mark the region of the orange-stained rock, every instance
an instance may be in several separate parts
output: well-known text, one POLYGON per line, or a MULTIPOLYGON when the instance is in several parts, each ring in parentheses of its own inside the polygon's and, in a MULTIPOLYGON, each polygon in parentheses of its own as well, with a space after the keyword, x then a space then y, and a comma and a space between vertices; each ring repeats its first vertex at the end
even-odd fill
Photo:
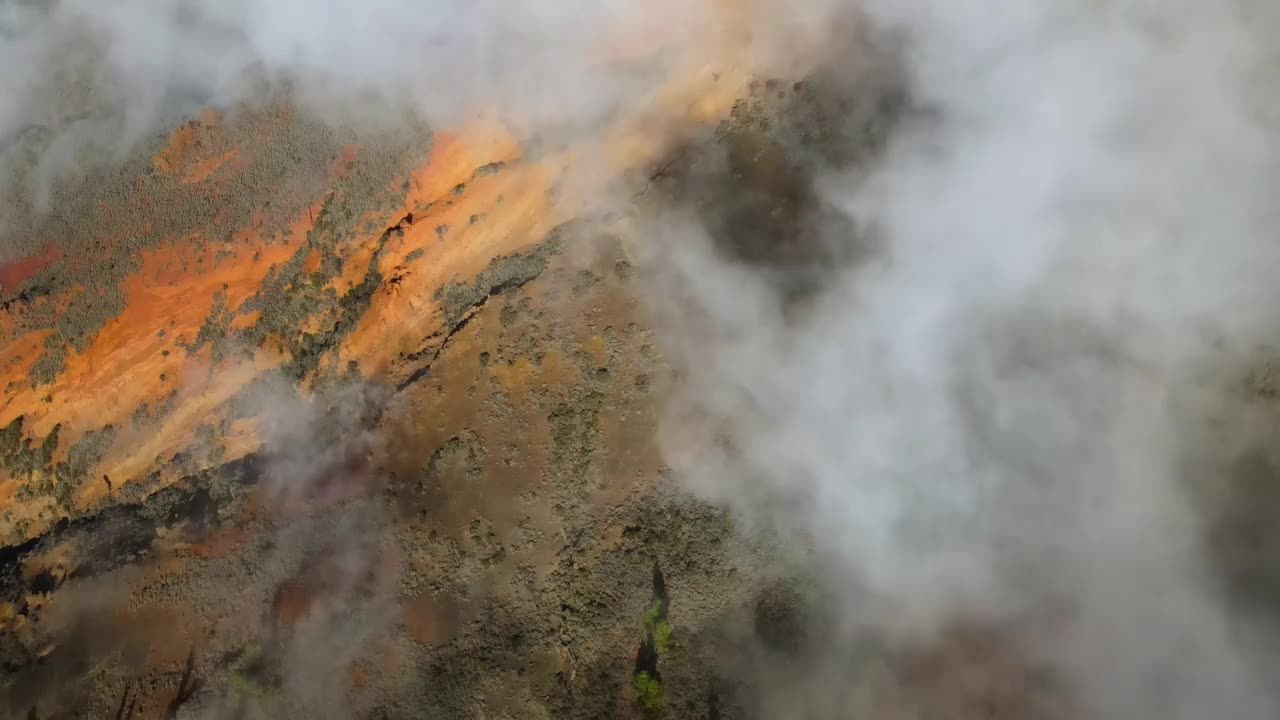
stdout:
MULTIPOLYGON (((261 308, 246 305, 296 253, 303 253, 300 279, 325 275, 323 288, 339 297, 360 291, 366 277, 382 277, 343 337, 316 361, 316 372, 341 372, 353 366, 366 378, 402 378, 417 368, 408 358, 426 351, 445 321, 440 292, 452 283, 468 283, 498 257, 518 253, 544 240, 555 227, 583 211, 600 191, 600 179, 649 166, 681 129, 721 118, 746 81, 729 70, 712 74, 709 66, 681 76, 650 103, 577 145, 527 158, 518 138, 494 116, 478 116, 465 126, 435 132, 427 155, 400 180, 387 182, 394 203, 352 215, 350 231, 325 250, 308 239, 329 203, 345 201, 344 179, 366 175, 364 152, 356 145, 337 146, 329 163, 334 191, 321 189, 292 216, 282 219, 276 206, 260 202, 237 228, 225 225, 231 214, 218 210, 209 227, 166 239, 163 227, 146 226, 160 239, 123 252, 138 266, 110 291, 121 293, 120 310, 100 324, 83 350, 61 348, 62 362, 50 382, 32 381, 31 371, 48 360, 46 342, 58 342, 47 330, 22 332, 15 320, 26 308, 22 301, 0 313, 0 325, 15 328, 0 348, 0 383, 8 386, 0 409, 0 427, 21 420, 21 435, 37 448, 58 427, 54 465, 90 434, 110 428, 111 442, 95 448, 82 475, 57 480, 74 484, 57 511, 45 500, 26 504, 17 490, 51 475, 50 466, 17 474, 0 466, 0 492, 10 513, 0 523, 0 537, 13 541, 39 533, 61 515, 74 515, 112 501, 113 494, 143 495, 213 462, 231 461, 257 448, 244 434, 222 439, 211 457, 191 454, 198 428, 227 421, 226 404, 263 373, 298 360, 295 338, 268 331, 249 346, 204 342, 188 351, 209 323, 236 341, 264 323, 261 308), (328 276, 322 264, 331 255, 342 266, 328 276), (138 417, 163 409, 162 416, 139 422, 138 417), (169 461, 185 453, 188 465, 169 461)), ((214 193, 245 168, 273 161, 259 145, 235 143, 237 131, 268 140, 291 115, 283 111, 273 123, 241 127, 212 113, 179 127, 152 161, 157 173, 214 193)), ((335 328, 342 318, 319 307, 290 321, 286 332, 321 336, 335 328)), ((13 274, 57 261, 63 251, 51 246, 38 255, 8 266, 13 274)), ((59 291, 47 302, 83 304, 92 286, 59 291)))

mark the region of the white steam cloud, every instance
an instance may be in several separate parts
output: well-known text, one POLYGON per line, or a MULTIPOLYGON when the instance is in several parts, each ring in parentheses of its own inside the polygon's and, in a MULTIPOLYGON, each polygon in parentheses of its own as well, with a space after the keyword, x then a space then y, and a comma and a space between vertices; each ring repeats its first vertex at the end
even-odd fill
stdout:
POLYGON ((121 161, 138 143, 182 118, 209 107, 230 108, 282 98, 328 122, 359 127, 394 125, 410 119, 446 126, 479 109, 502 108, 512 120, 527 127, 580 129, 609 115, 619 103, 643 94, 694 37, 707 38, 705 8, 698 4, 661 1, 641 5, 619 0, 472 0, 279 0, 121 0, 106 6, 92 0, 2 0, 0 8, 0 161, 9 176, 12 162, 30 162, 18 149, 36 147, 37 168, 21 190, 35 193, 37 207, 47 203, 51 186, 84 170, 121 161), (632 32, 668 43, 667 52, 630 57, 618 49, 632 32))
MULTIPOLYGON (((1014 4, 975 0, 866 0, 858 4, 877 30, 899 39, 920 119, 905 123, 870 176, 825 178, 825 198, 879 232, 884 252, 840 273, 804 312, 785 312, 757 270, 727 261, 696 233, 677 227, 652 260, 674 306, 666 326, 689 395, 685 409, 712 425, 716 442, 690 441, 684 423, 668 438, 667 449, 696 492, 812 538, 847 595, 848 622, 908 642, 927 640, 956 622, 1023 627, 1021 653, 1056 670, 1073 694, 1071 717, 1273 718, 1277 711, 1264 660, 1245 644, 1251 627, 1222 601, 1204 550, 1203 522, 1187 490, 1221 482, 1221 477, 1186 477, 1184 448, 1205 442, 1222 363, 1249 356, 1276 325, 1271 296, 1278 273, 1276 75, 1270 55, 1280 18, 1271 3, 1047 0, 1014 4)), ((799 701, 790 711, 803 718, 817 706, 799 701)))
MULTIPOLYGON (((660 299, 681 303, 663 326, 691 408, 714 425, 718 442, 668 441, 670 455, 693 491, 813 538, 847 596, 848 624, 914 642, 959 621, 1037 628, 1019 635, 1023 653, 1056 669, 1071 687, 1077 718, 1270 718, 1280 711, 1264 679, 1271 665, 1240 638, 1240 621, 1219 596, 1203 546, 1203 520, 1185 490, 1184 447, 1204 444, 1219 365, 1247 355, 1276 323, 1269 301, 1280 266, 1276 72, 1271 50, 1280 27, 1280 7, 1261 0, 1027 0, 824 0, 791 5, 761 0, 741 12, 815 30, 852 8, 899 41, 913 98, 929 118, 902 127, 869 177, 824 177, 825 199, 881 234, 885 250, 838 273, 802 313, 783 311, 773 289, 754 270, 724 259, 687 224, 651 242, 660 299)), ((303 108, 339 122, 394 122, 406 116, 446 124, 476 106, 498 104, 537 124, 582 126, 635 99, 715 27, 710 6, 685 2, 486 0, 222 0, 0 0, 0 170, 33 135, 40 149, 34 184, 40 189, 82 165, 90 149, 116 158, 181 114, 289 93, 303 108), (610 59, 616 31, 644 27, 670 49, 645 65, 610 59)), ((772 54, 771 21, 746 24, 772 54)))

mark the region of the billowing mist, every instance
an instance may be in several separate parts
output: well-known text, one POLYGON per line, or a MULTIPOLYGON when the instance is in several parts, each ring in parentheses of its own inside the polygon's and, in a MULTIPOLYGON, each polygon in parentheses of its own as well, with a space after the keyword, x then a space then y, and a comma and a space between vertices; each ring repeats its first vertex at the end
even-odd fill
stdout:
POLYGON ((128 0, 110 5, 80 0, 8 0, 0 5, 0 65, 8 69, 0 81, 0 161, 6 169, 6 184, 40 208, 47 206, 52 185, 120 161, 139 144, 176 121, 210 107, 229 109, 285 98, 324 122, 366 129, 401 125, 408 120, 448 126, 476 111, 500 108, 517 126, 573 133, 608 116, 619 103, 641 97, 682 51, 709 39, 705 8, 691 3, 555 2, 468 2, 395 0, 300 2, 176 0, 128 0), (639 41, 646 49, 655 37, 669 52, 630 59, 626 47, 639 41))
MULTIPOLYGON (((807 164, 810 191, 793 220, 806 225, 798 266, 731 249, 770 225, 737 223, 680 199, 638 212, 647 235, 638 239, 661 345, 680 375, 662 440, 681 487, 735 511, 745 532, 766 527, 812 549, 832 628, 810 652, 811 678, 761 687, 761 716, 826 719, 861 709, 885 717, 937 717, 906 683, 849 664, 869 638, 904 655, 946 645, 959 629, 997 640, 1015 664, 1044 670, 1047 717, 1267 718, 1277 715, 1269 619, 1241 597, 1212 541, 1242 452, 1268 452, 1270 413, 1250 391, 1250 372, 1264 365, 1279 322, 1273 295, 1280 272, 1280 147, 1275 140, 1280 84, 1272 63, 1280 9, 1262 0, 1031 0, 835 0, 729 3, 537 1, 153 0, 9 0, 0 9, 0 166, 28 168, 4 180, 21 203, 40 208, 53 185, 92 163, 109 163, 177 118, 211 105, 230 108, 286 95, 316 117, 339 124, 457 121, 476 108, 498 108, 536 132, 572 132, 644 99, 664 70, 721 33, 741 41, 761 71, 789 72, 796 55, 809 55, 843 92, 858 92, 869 64, 896 95, 894 116, 875 150, 807 164), (662 62, 628 60, 631 41, 666 46, 662 62), (787 51, 796 36, 814 43, 787 51)), ((358 623, 335 623, 293 645, 298 683, 314 683, 303 666, 363 632, 358 623)), ((326 622, 352 606, 376 616, 382 595, 366 599, 350 580, 326 622)), ((695 193, 716 180, 714 156, 688 176, 695 193)), ((380 550, 359 546, 333 561, 368 565, 380 550)), ((354 536, 383 521, 372 512, 349 520, 354 536)), ((837 126, 865 119, 845 105, 827 120, 837 126)), ((277 474, 308 476, 287 453, 277 474)))
MULTIPOLYGON (((821 171, 814 182, 824 203, 848 214, 862 231, 823 231, 811 240, 827 258, 870 237, 870 248, 823 275, 819 289, 798 305, 779 295, 765 269, 732 258, 702 231, 707 223, 674 213, 651 261, 668 298, 668 337, 686 381, 668 451, 693 490, 813 542, 848 635, 829 643, 865 644, 868 633, 909 648, 941 643, 956 626, 986 628, 1006 638, 1026 662, 1043 668, 1069 701, 1063 717, 1269 717, 1276 712, 1264 640, 1225 591, 1206 540, 1220 490, 1231 483, 1230 449, 1245 435, 1266 443, 1244 384, 1277 320, 1271 301, 1280 249, 1275 239, 1277 77, 1268 69, 1277 16, 1265 3, 1037 2, 872 1, 860 8, 905 67, 910 103, 879 155, 855 169, 821 171), (689 423, 713 428, 690 442, 689 423)), ((835 694, 830 675, 816 674, 823 686, 794 692, 781 712, 809 718, 835 694)), ((857 50, 834 63, 858 66, 857 50)))

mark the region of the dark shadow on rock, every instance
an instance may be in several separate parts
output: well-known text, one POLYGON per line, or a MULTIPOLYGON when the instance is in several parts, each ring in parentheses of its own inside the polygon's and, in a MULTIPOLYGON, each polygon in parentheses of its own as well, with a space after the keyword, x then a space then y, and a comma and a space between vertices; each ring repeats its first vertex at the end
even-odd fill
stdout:
POLYGON ((1014 630, 957 622, 928 637, 907 641, 878 636, 872 627, 855 632, 842 627, 838 617, 856 599, 825 592, 810 579, 783 576, 761 586, 755 596, 725 612, 699 631, 697 664, 706 669, 707 701, 696 718, 766 719, 780 716, 820 720, 863 716, 896 720, 910 718, 1063 720, 1073 716, 1065 687, 1021 649, 1014 630))
POLYGON ((879 246, 872 230, 844 209, 832 206, 819 191, 819 179, 827 175, 861 177, 871 170, 888 147, 894 132, 913 110, 903 68, 896 54, 889 50, 859 46, 798 83, 772 79, 754 81, 749 95, 736 103, 729 117, 713 133, 691 138, 673 150, 649 177, 645 192, 655 188, 662 201, 687 209, 703 224, 720 255, 760 273, 788 307, 819 292, 834 273, 873 256, 879 246))

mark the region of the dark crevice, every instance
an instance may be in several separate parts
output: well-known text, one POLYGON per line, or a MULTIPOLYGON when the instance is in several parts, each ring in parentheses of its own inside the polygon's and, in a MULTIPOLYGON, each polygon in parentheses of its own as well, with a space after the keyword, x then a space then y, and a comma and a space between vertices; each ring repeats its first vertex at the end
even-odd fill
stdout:
POLYGON ((649 715, 660 710, 663 702, 662 677, 659 668, 659 660, 669 641, 670 627, 668 620, 669 597, 664 576, 656 559, 652 571, 652 598, 644 618, 644 636, 637 650, 632 677, 637 701, 649 715))
POLYGON ((64 519, 44 534, 16 545, 0 548, 0 599, 17 604, 25 594, 45 594, 61 583, 47 570, 38 573, 29 581, 23 581, 23 569, 26 558, 74 536, 85 534, 94 536, 95 542, 85 544, 93 549, 74 571, 73 578, 87 578, 118 568, 148 552, 158 528, 171 528, 185 522, 192 522, 196 530, 205 529, 216 521, 218 509, 233 500, 233 493, 225 488, 215 495, 209 488, 215 484, 228 486, 257 484, 262 475, 264 463, 261 455, 255 453, 184 479, 154 493, 143 501, 111 506, 96 513, 72 520, 64 519))
POLYGON ((394 234, 398 234, 402 233, 414 224, 415 220, 414 213, 409 212, 399 220, 387 228, 384 232, 383 237, 388 237, 394 234))
POLYGON ((427 377, 430 373, 432 366, 442 353, 448 342, 456 333, 464 329, 477 312, 484 306, 490 296, 487 296, 474 307, 472 311, 468 313, 445 332, 439 344, 432 352, 429 360, 396 386, 396 391, 400 392, 427 377))
POLYGON ((35 575, 30 584, 30 589, 33 594, 46 595, 52 593, 60 584, 59 579, 48 569, 44 569, 35 575))
POLYGON ((526 252, 497 258, 469 285, 455 282, 437 292, 436 299, 440 301, 448 329, 428 335, 425 342, 440 340, 433 347, 405 356, 408 361, 416 361, 426 356, 428 360, 397 385, 396 392, 401 391, 429 376, 432 367, 452 337, 466 327, 473 317, 482 310, 491 298, 522 287, 541 275, 548 263, 551 255, 559 251, 561 236, 570 229, 569 223, 553 229, 547 238, 526 252))
POLYGON ((188 654, 184 670, 176 695, 167 706, 163 716, 164 720, 171 720, 177 717, 179 709, 188 702, 203 685, 203 681, 194 675, 195 663, 195 650, 193 646, 188 654))
POLYGON ((643 639, 637 651, 634 667, 634 674, 645 673, 656 680, 660 681, 661 677, 658 670, 658 655, 652 635, 650 634, 643 639))
MULTIPOLYGON (((47 297, 53 292, 53 286, 46 284, 41 284, 37 285, 30 285, 24 288, 13 296, 0 302, 0 310, 8 311, 16 304, 26 304, 38 298, 47 297)), ((1 287, 0 291, 4 291, 1 287)))
POLYGON ((115 716, 115 720, 128 720, 134 717, 136 709, 137 695, 130 695, 130 685, 126 681, 124 688, 115 716))
MULTIPOLYGON (((46 581, 39 575, 31 581, 23 581, 23 566, 27 557, 43 548, 51 547, 74 534, 107 534, 89 545, 96 550, 77 567, 72 577, 87 578, 112 570, 147 554, 159 528, 170 528, 186 523, 188 532, 201 533, 218 524, 220 510, 235 498, 229 487, 257 485, 265 470, 268 454, 260 451, 183 478, 138 502, 117 504, 73 520, 65 518, 43 534, 0 550, 0 598, 19 604, 21 597, 46 581)), ((478 293, 445 332, 434 334, 442 339, 431 352, 430 360, 395 388, 396 393, 426 377, 451 337, 461 331, 490 298, 522 286, 540 275, 550 255, 559 249, 558 238, 565 228, 558 228, 528 253, 496 259, 467 292, 478 293)), ((355 305, 371 296, 382 276, 371 266, 367 280, 342 299, 355 305)), ((361 421, 371 427, 378 422, 390 396, 381 399, 361 421)), ((390 228, 380 240, 379 251, 391 233, 390 228)))

